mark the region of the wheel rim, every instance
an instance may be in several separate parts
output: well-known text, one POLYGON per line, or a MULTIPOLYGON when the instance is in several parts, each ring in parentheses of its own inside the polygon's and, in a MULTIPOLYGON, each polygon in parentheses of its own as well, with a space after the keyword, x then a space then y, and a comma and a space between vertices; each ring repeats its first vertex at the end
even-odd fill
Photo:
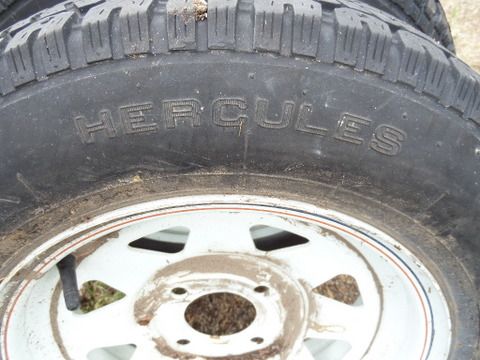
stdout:
POLYGON ((451 325, 447 303, 438 284, 428 270, 412 253, 386 234, 367 224, 344 214, 303 203, 255 196, 196 196, 149 202, 107 213, 66 231, 49 240, 18 265, 1 285, 0 293, 4 299, 8 291, 12 292, 1 327, 2 359, 45 358, 108 359, 109 348, 119 347, 120 359, 165 359, 191 354, 202 357, 239 356, 250 355, 264 358, 341 359, 379 358, 400 359, 448 359, 451 325), (205 295, 220 292, 241 296, 255 306, 257 316, 248 327, 234 334, 212 336, 193 329, 184 318, 189 304, 205 295), (91 280, 100 280, 125 293, 125 298, 86 315, 67 311, 59 290, 59 276, 54 264, 69 253, 84 251, 77 269, 79 284, 91 280), (137 239, 178 227, 189 229, 182 251, 171 253, 135 248, 128 245, 137 239), (360 295, 354 304, 345 304, 318 292, 319 287, 340 274, 354 277, 360 295), (255 242, 266 231, 283 231, 305 239, 303 243, 265 250, 255 242), (30 268, 32 272, 14 291, 9 287, 18 272, 30 268), (174 288, 186 289, 184 294, 171 294, 174 288), (254 291, 258 287, 266 287, 267 293, 254 291), (257 270, 244 272, 249 267, 257 270))

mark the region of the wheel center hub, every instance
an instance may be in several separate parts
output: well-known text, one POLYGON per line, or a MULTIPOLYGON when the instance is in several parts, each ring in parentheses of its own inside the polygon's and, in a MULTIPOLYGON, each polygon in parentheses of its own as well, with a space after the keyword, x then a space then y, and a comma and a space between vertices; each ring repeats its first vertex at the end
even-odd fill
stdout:
POLYGON ((202 333, 213 336, 222 336, 235 334, 247 328, 254 320, 256 316, 256 310, 254 305, 249 301, 243 297, 232 293, 223 292, 208 294, 200 297, 188 305, 185 312, 185 319, 192 328, 202 333))
POLYGON ((200 356, 216 356, 239 355, 249 353, 258 353, 259 358, 270 358, 280 353, 285 354, 294 353, 301 346, 305 333, 308 314, 308 299, 304 288, 298 281, 290 276, 284 267, 265 258, 247 255, 219 253, 186 259, 164 268, 154 275, 140 293, 135 303, 134 312, 137 323, 148 328, 148 332, 162 354, 169 356, 179 353, 185 353, 200 356))

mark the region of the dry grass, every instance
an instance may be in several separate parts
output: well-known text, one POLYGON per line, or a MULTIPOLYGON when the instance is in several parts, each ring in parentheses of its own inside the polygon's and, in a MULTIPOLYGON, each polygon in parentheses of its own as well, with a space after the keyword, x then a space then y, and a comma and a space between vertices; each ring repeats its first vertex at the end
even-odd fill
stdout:
POLYGON ((480 0, 440 0, 447 14, 447 17, 450 23, 457 51, 457 55, 464 61, 471 66, 478 72, 480 72, 480 0))
POLYGON ((256 311, 254 305, 244 298, 240 296, 229 293, 215 293, 203 296, 190 304, 185 313, 185 319, 194 329, 200 332, 214 336, 220 336, 234 334, 246 328, 252 323, 256 316, 256 311))
POLYGON ((342 302, 349 305, 354 305, 360 296, 358 285, 355 279, 348 275, 339 275, 334 278, 328 281, 314 289, 314 293, 315 292, 319 294, 333 299, 342 302))

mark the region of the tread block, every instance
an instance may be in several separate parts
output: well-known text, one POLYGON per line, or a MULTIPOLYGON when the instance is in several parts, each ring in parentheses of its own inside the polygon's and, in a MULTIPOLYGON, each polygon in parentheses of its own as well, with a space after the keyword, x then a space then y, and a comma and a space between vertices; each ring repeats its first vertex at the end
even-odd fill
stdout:
POLYGON ((362 24, 360 20, 359 13, 354 10, 343 8, 337 8, 335 11, 335 16, 338 28, 335 52, 335 61, 348 65, 356 65, 359 52, 363 28, 362 24))
POLYGON ((427 75, 426 76, 423 91, 438 98, 442 93, 446 87, 448 82, 449 68, 449 63, 448 59, 442 50, 428 42, 421 40, 420 41, 427 53, 428 63, 427 75))
POLYGON ((317 52, 316 59, 321 62, 330 64, 334 62, 335 55, 336 39, 335 14, 333 11, 323 11, 322 16, 322 22, 320 31, 320 35, 319 46, 317 52))
POLYGON ((319 45, 322 15, 322 6, 318 3, 307 4, 303 3, 295 5, 294 12, 293 43, 292 52, 295 54, 313 57, 315 57, 317 53, 319 45))
POLYGON ((111 3, 104 3, 96 7, 89 9, 84 17, 82 24, 83 44, 85 51, 86 58, 88 62, 93 62, 112 58, 112 52, 110 40, 110 20, 113 10, 121 7, 119 5, 115 6, 111 3))
POLYGON ((196 12, 193 0, 170 0, 167 4, 168 21, 167 19, 168 27, 168 34, 169 50, 191 50, 196 49, 196 12))
POLYGON ((366 17, 368 18, 360 18, 366 27, 367 31, 367 45, 365 61, 365 69, 374 72, 381 74, 384 74, 392 41, 392 34, 390 28, 384 23, 376 19, 366 17))
POLYGON ((256 4, 255 29, 255 49, 263 51, 281 52, 282 46, 282 39, 290 42, 287 47, 291 46, 293 54, 315 57, 319 48, 322 13, 322 6, 320 3, 294 2, 286 0, 282 1, 260 2, 260 6, 256 4), (288 24, 293 12, 293 27, 288 24))
POLYGON ((73 12, 69 11, 57 15, 41 28, 36 41, 40 43, 41 55, 42 61, 46 74, 50 74, 69 68, 70 64, 67 53, 66 42, 65 29, 74 16, 73 12))
POLYGON ((417 37, 408 32, 401 30, 398 34, 401 44, 401 52, 402 54, 398 76, 397 80, 415 87, 417 91, 422 91, 439 98, 448 84, 449 70, 449 62, 447 57, 442 50, 425 39, 417 37))
MULTIPOLYGON (((344 64, 355 66, 358 70, 367 70, 382 74, 384 73, 389 54, 390 47, 392 42, 392 32, 387 24, 375 17, 365 14, 363 10, 345 9, 335 9, 336 20, 338 28, 338 32, 335 55, 335 60, 344 64)), ((363 8, 359 4, 358 9, 363 8)))
POLYGON ((461 61, 452 57, 451 62, 455 80, 455 84, 453 88, 452 99, 451 106, 463 113, 467 114, 474 107, 475 97, 475 88, 478 83, 476 78, 471 71, 468 66, 461 61))
POLYGON ((250 52, 254 50, 254 34, 255 14, 255 10, 254 6, 255 0, 238 0, 237 12, 236 29, 236 51, 250 52))
POLYGON ((120 19, 123 47, 126 55, 145 53, 148 52, 150 48, 149 19, 148 13, 153 1, 151 0, 133 0, 121 8, 120 15, 120 19))
POLYGON ((402 30, 397 32, 401 45, 401 58, 398 76, 398 81, 408 84, 414 87, 418 90, 421 86, 422 81, 421 77, 424 76, 427 69, 427 62, 425 49, 419 41, 418 37, 412 37, 410 33, 402 30))
POLYGON ((16 33, 6 47, 4 53, 6 57, 7 65, 10 71, 10 75, 15 86, 18 86, 34 80, 36 77, 31 51, 31 47, 43 25, 49 22, 51 18, 47 18, 42 22, 38 22, 24 28, 16 33))
POLYGON ((210 0, 208 3, 209 8, 208 13, 208 47, 212 49, 235 49, 236 18, 237 16, 237 0, 210 0))
POLYGON ((262 51, 269 51, 279 53, 281 46, 282 27, 284 6, 284 1, 264 1, 255 3, 255 8, 256 12, 255 16, 254 45, 255 49, 262 51))
POLYGON ((156 5, 153 9, 152 19, 150 25, 151 49, 153 54, 157 54, 168 53, 169 50, 168 45, 167 15, 166 1, 158 1, 156 5))

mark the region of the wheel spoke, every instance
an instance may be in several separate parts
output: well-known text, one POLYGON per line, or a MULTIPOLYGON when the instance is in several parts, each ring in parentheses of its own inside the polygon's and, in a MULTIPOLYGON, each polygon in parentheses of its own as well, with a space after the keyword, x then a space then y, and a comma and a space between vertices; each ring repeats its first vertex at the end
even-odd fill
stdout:
POLYGON ((145 343, 138 345, 133 355, 129 360, 146 360, 144 359, 153 360, 170 360, 171 358, 161 354, 156 348, 154 343, 152 342, 147 342, 149 343, 145 343))
POLYGON ((243 252, 251 253, 256 251, 249 229, 252 224, 248 217, 227 213, 219 213, 212 217, 211 221, 207 222, 202 218, 198 217, 194 219, 188 225, 191 231, 185 247, 185 254, 188 255, 212 252, 212 251, 219 252, 227 251, 230 252, 243 252))
POLYGON ((336 340, 340 340, 350 344, 352 348, 348 353, 348 358, 360 358, 367 349, 376 330, 378 318, 377 313, 367 306, 353 306, 342 303, 317 294, 314 298, 316 308, 310 319, 309 329, 307 333, 308 338, 336 340))
POLYGON ((296 354, 296 359, 303 360, 315 360, 315 358, 310 351, 306 345, 304 344, 297 355, 296 354))
POLYGON ((357 281, 360 288, 363 281, 358 281, 365 277, 370 280, 365 283, 370 283, 372 276, 363 259, 359 256, 355 256, 354 252, 342 242, 330 235, 325 235, 313 234, 308 237, 309 241, 307 244, 285 248, 269 252, 267 256, 280 260, 289 265, 296 276, 305 281, 313 288, 314 288, 339 275, 344 274, 353 276, 357 281))
POLYGON ((111 239, 82 261, 80 263, 77 268, 77 273, 78 281, 80 285, 87 281, 96 280, 101 281, 110 286, 129 295, 135 295, 155 272, 167 264, 168 256, 162 253, 129 247, 130 238, 124 238, 120 237, 111 239))
POLYGON ((332 339, 346 339, 357 330, 357 323, 361 321, 363 309, 352 306, 318 295, 316 302, 316 310, 315 314, 311 320, 309 335, 310 337, 332 339))
POLYGON ((76 334, 64 340, 64 346, 74 358, 84 356, 94 349, 135 343, 141 340, 143 329, 135 322, 131 308, 132 306, 130 298, 125 298, 116 302, 86 314, 80 314, 64 310, 64 305, 62 300, 59 304, 58 318, 59 330, 61 334, 76 334))

